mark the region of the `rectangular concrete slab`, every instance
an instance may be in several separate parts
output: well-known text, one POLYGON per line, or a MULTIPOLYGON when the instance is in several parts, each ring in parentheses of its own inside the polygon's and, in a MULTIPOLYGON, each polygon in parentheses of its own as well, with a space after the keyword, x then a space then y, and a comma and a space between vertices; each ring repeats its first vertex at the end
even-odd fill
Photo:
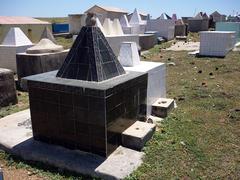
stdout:
POLYGON ((133 149, 137 150, 141 150, 145 144, 152 136, 155 131, 156 126, 157 125, 144 122, 136 121, 136 122, 122 133, 122 140, 123 146, 133 149))
POLYGON ((119 147, 106 159, 97 155, 92 154, 76 150, 70 150, 66 148, 60 146, 52 145, 33 140, 32 135, 30 115, 29 109, 0 119, 0 148, 6 151, 11 154, 18 156, 25 160, 27 160, 45 163, 59 168, 82 174, 89 175, 106 179, 123 179, 134 171, 137 167, 141 165, 144 153, 136 151, 123 147, 119 147))

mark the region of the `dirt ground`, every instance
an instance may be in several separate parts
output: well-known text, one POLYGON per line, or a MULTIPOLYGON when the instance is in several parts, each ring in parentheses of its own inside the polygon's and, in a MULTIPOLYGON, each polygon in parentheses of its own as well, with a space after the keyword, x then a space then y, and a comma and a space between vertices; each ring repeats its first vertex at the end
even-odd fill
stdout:
POLYGON ((0 165, 3 172, 4 178, 4 180, 42 180, 45 178, 41 177, 40 177, 29 171, 24 169, 16 169, 16 167, 4 165, 4 161, 3 163, 1 159, 0 161, 0 165))
POLYGON ((191 42, 179 41, 175 43, 173 43, 173 45, 171 47, 166 49, 166 50, 177 51, 194 51, 199 50, 200 44, 200 42, 191 42))

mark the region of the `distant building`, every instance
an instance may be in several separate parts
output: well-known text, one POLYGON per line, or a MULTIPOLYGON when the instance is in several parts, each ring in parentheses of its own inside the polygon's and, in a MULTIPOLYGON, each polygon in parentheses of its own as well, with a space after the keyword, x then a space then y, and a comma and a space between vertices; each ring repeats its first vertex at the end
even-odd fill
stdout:
POLYGON ((128 13, 128 12, 119 8, 113 7, 109 7, 103 6, 95 5, 86 11, 84 12, 86 13, 90 13, 88 12, 95 13, 101 22, 102 23, 103 23, 105 18, 111 18, 109 19, 114 20, 116 18, 120 20, 123 15, 127 15, 128 13))
POLYGON ((216 22, 214 23, 219 22, 225 22, 226 20, 226 15, 221 14, 217 11, 214 12, 209 16, 212 17, 213 22, 216 22))
POLYGON ((80 30, 82 27, 83 26, 85 25, 85 21, 86 15, 84 14, 69 14, 68 17, 69 29, 69 33, 74 35, 78 34, 80 30))
POLYGON ((196 16, 192 18, 188 18, 188 30, 191 32, 208 31, 209 27, 209 19, 206 13, 201 12, 196 15, 196 16))
POLYGON ((52 26, 51 23, 43 21, 33 18, 29 17, 11 16, 0 16, 0 42, 1 44, 3 40, 6 35, 10 29, 10 28, 15 27, 19 27, 27 36, 32 42, 37 42, 39 41, 44 30, 47 26, 50 30, 52 30, 52 26))
POLYGON ((240 22, 240 15, 230 16, 232 15, 228 16, 227 21, 230 22, 240 22))

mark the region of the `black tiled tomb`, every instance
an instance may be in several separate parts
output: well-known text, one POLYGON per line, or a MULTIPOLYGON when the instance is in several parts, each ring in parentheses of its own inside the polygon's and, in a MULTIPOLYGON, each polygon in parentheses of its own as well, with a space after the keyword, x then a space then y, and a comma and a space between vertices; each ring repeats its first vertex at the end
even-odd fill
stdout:
POLYGON ((141 105, 146 103, 147 85, 147 74, 136 72, 125 72, 123 68, 117 59, 99 28, 90 26, 86 26, 81 29, 80 33, 75 42, 62 66, 58 72, 56 71, 30 76, 26 78, 28 86, 30 103, 31 116, 34 139, 64 146, 73 149, 78 149, 89 152, 98 154, 106 157, 112 153, 121 143, 121 133, 136 121, 141 105))
POLYGON ((56 71, 45 73, 28 77, 28 85, 33 133, 34 139, 64 146, 73 149, 77 149, 98 154, 106 157, 118 147, 121 143, 121 133, 127 128, 134 123, 139 112, 140 105, 145 104, 147 85, 147 73, 128 72, 125 74, 106 81, 98 82, 90 82, 78 80, 70 80, 55 77, 56 71))

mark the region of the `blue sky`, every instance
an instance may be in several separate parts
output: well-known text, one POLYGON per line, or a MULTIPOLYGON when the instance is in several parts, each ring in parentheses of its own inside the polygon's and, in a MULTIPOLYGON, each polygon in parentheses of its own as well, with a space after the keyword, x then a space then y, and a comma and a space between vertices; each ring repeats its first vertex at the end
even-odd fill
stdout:
POLYGON ((121 8, 132 12, 135 7, 144 12, 150 13, 154 17, 158 17, 163 12, 170 14, 175 13, 179 16, 193 16, 196 12, 203 11, 208 13, 212 13, 215 10, 228 15, 233 13, 234 11, 240 13, 240 0, 94 0, 96 1, 90 0, 1 0, 0 7, 0 16, 21 16, 44 17, 64 17, 69 14, 78 13, 82 13, 90 7, 95 4, 109 6, 113 6, 121 8))

